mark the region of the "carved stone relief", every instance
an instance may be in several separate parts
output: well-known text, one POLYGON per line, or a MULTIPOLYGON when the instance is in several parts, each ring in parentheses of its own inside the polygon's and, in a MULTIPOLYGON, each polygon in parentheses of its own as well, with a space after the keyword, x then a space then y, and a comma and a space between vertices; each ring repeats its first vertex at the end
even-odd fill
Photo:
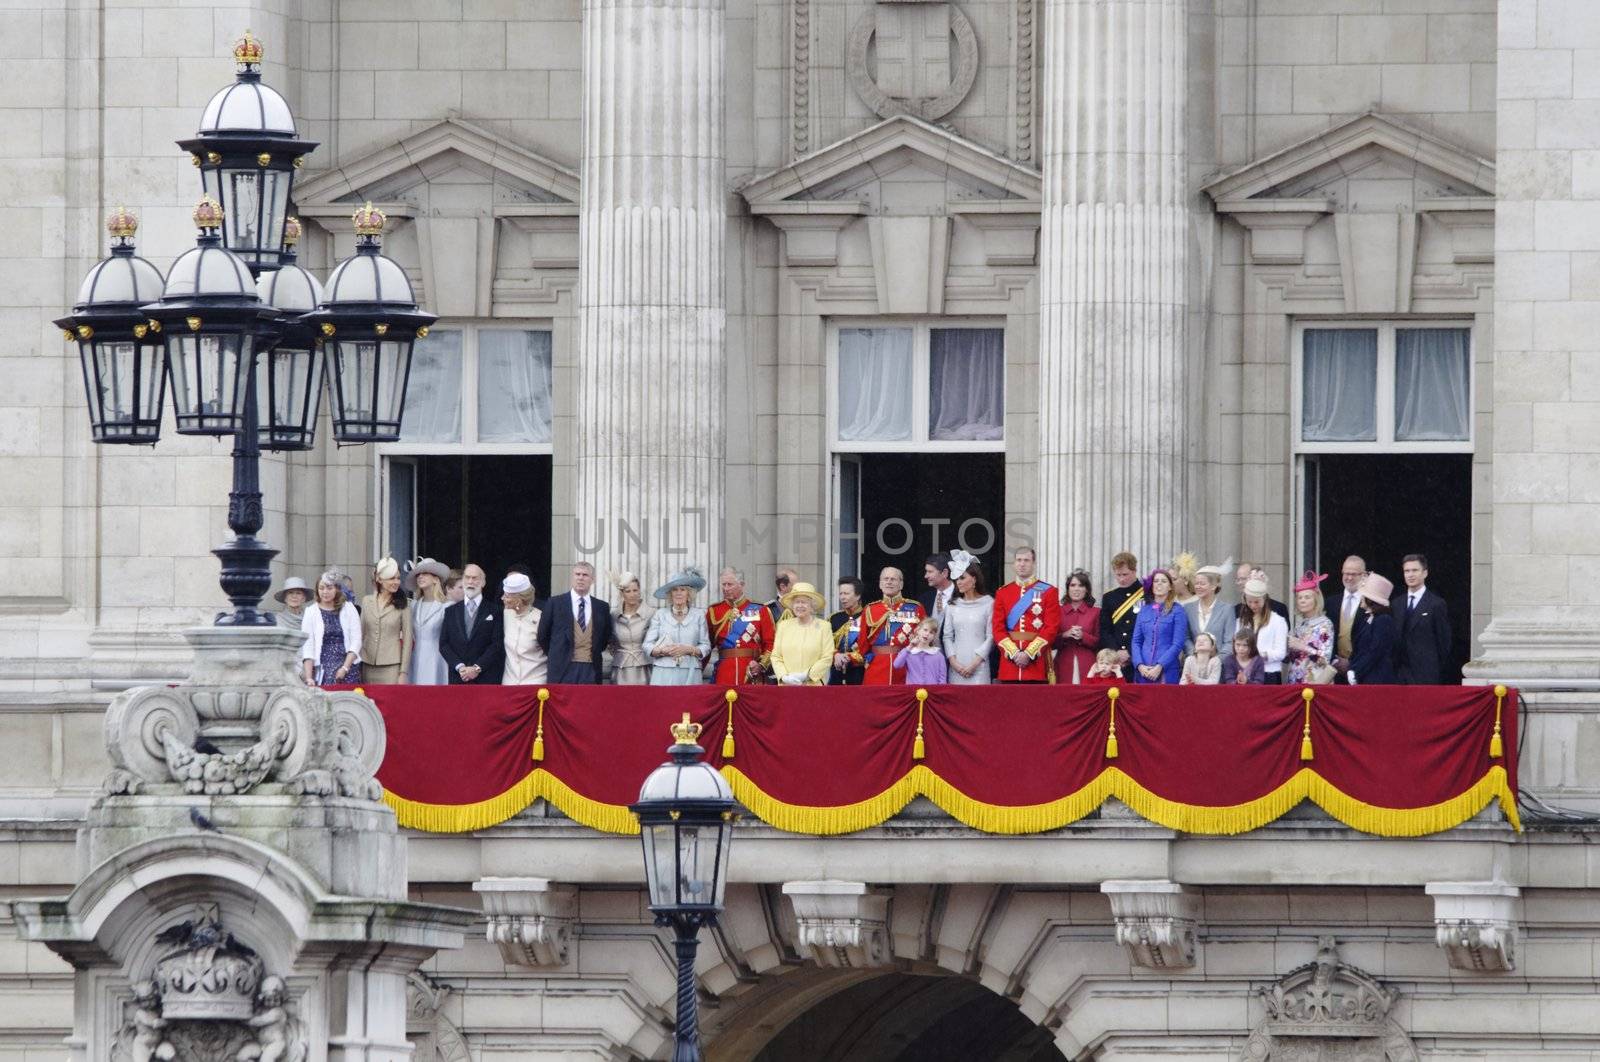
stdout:
POLYGON ((168 948, 155 963, 154 978, 135 982, 111 1055, 113 1062, 304 1062, 308 1055, 308 1040, 282 977, 265 974, 260 956, 222 927, 216 904, 201 904, 193 917, 156 935, 155 942, 168 948))
POLYGON ((1259 990, 1268 1016, 1251 1032, 1240 1056, 1240 1062, 1418 1062, 1415 1046, 1389 1015, 1398 997, 1366 973, 1339 960, 1335 938, 1322 937, 1315 960, 1294 970, 1274 985, 1259 990))
POLYGON ((407 1034, 415 1049, 412 1062, 471 1062, 470 1051, 460 1031, 444 1014, 444 1006, 453 989, 414 971, 407 979, 407 1034))
POLYGON ((863 102, 882 118, 906 113, 932 122, 952 112, 971 90, 978 72, 979 56, 975 31, 968 17, 954 4, 914 0, 886 0, 865 13, 852 28, 847 41, 846 70, 850 83, 863 102), (869 61, 869 49, 876 39, 876 75, 869 61))

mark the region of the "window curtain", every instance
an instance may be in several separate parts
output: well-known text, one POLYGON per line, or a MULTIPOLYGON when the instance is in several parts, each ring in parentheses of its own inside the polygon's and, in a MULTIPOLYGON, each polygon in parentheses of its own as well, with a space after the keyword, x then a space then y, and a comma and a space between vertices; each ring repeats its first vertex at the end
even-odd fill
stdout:
POLYGON ((1004 333, 1002 329, 933 329, 930 336, 930 413, 929 436, 931 440, 1003 440, 1004 333))
POLYGON ((1302 439, 1307 442, 1350 441, 1376 441, 1377 330, 1355 329, 1307 329, 1304 333, 1304 351, 1302 375, 1302 439))
POLYGON ((409 443, 424 442, 454 443, 461 441, 461 388, 463 337, 460 330, 430 330, 429 336, 415 341, 406 395, 402 427, 402 441, 409 443))
POLYGON ((478 440, 487 443, 546 443, 552 441, 552 337, 549 331, 485 329, 478 333, 478 440))
POLYGON ((897 328, 868 329, 847 328, 839 331, 837 432, 840 441, 897 441, 912 439, 913 332, 909 329, 897 328))
POLYGON ((1471 401, 1470 397, 1469 330, 1450 328, 1398 329, 1396 337, 1396 372, 1395 387, 1396 421, 1395 438, 1402 441, 1436 441, 1467 440, 1470 436, 1471 401))

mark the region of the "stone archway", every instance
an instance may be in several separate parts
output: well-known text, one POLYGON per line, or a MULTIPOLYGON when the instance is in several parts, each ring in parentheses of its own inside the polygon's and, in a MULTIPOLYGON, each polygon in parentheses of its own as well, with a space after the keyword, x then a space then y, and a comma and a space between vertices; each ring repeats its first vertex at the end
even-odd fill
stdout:
POLYGON ((1064 1062, 1051 1034, 1030 1021, 1014 1003, 964 976, 894 972, 832 971, 829 977, 808 977, 800 973, 779 978, 763 1001, 752 1000, 707 1048, 709 1062, 1064 1062), (796 993, 809 1004, 794 1005, 792 997, 796 993))

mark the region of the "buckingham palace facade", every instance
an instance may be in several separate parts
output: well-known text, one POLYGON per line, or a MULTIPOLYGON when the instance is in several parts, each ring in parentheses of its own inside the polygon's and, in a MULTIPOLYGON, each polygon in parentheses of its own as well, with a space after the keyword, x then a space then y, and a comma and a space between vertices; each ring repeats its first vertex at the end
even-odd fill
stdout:
MULTIPOLYGON (((1047 581, 1084 567, 1101 588, 1120 549, 1149 567, 1182 553, 1261 564, 1279 597, 1303 569, 1336 573, 1348 553, 1399 583, 1401 556, 1426 552, 1467 679, 1524 688, 1523 785, 1550 813, 1514 837, 1491 815, 1430 838, 1377 840, 1311 817, 1228 839, 1195 839, 1111 815, 1061 839, 982 837, 932 813, 826 841, 770 832, 753 839, 702 984, 710 1059, 770 1062, 810 1059, 1560 1060, 1600 1059, 1600 1, 1564 0, 242 0, 227 6, 161 0, 39 1, 0 11, 0 743, 0 868, 7 900, 66 891, 81 879, 73 837, 106 772, 101 716, 117 691, 184 678, 192 656, 181 631, 213 616, 230 465, 225 443, 167 433, 158 447, 97 447, 90 441, 77 352, 54 323, 106 248, 105 215, 122 205, 141 216, 138 252, 164 271, 193 242, 194 168, 182 150, 246 28, 266 49, 261 77, 291 104, 301 137, 318 143, 293 184, 302 264, 321 278, 356 247, 349 218, 365 202, 387 213, 384 245, 437 321, 415 347, 400 442, 263 456, 261 475, 275 585, 339 566, 364 589, 378 557, 527 568, 540 595, 563 588, 571 562, 640 573, 647 591, 683 565, 741 567, 761 600, 781 566, 822 588, 898 564, 916 591, 925 554, 962 546, 1002 583, 1012 546, 1033 545, 1047 581), (1300 993, 1313 974, 1345 997, 1388 1001, 1371 1029, 1262 1036, 1261 987, 1300 993), (814 878, 863 882, 850 901, 797 888, 814 878), (1493 947, 1446 932, 1453 917, 1502 933, 1493 947), (858 944, 831 948, 801 930, 830 920, 858 944), (1044 939, 1076 942, 1046 972, 1035 962, 1044 939)), ((411 839, 411 898, 485 909, 484 878, 538 879, 540 940, 517 953, 474 934, 410 981, 418 1062, 667 1058, 672 974, 641 908, 635 842, 531 815, 478 834, 411 839)), ((55 1058, 74 1023, 71 968, 39 943, 21 941, 0 902, 0 1062, 55 1058)), ((380 1059, 345 1047, 311 1059, 380 1059)))

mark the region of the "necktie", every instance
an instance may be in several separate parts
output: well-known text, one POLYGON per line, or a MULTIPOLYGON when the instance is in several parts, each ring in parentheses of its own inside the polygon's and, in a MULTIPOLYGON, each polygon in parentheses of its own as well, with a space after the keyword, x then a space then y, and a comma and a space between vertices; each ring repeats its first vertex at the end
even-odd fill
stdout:
POLYGON ((1408 599, 1407 612, 1409 613, 1415 610, 1417 599, 1416 595, 1408 595, 1408 599))
POLYGON ((1343 611, 1344 616, 1348 619, 1354 615, 1356 603, 1356 594, 1348 592, 1346 593, 1343 611))
POLYGON ((580 597, 578 611, 578 624, 581 630, 587 630, 586 597, 580 597))
POLYGON ((469 632, 474 625, 479 601, 477 598, 469 598, 466 603, 466 625, 469 632))

